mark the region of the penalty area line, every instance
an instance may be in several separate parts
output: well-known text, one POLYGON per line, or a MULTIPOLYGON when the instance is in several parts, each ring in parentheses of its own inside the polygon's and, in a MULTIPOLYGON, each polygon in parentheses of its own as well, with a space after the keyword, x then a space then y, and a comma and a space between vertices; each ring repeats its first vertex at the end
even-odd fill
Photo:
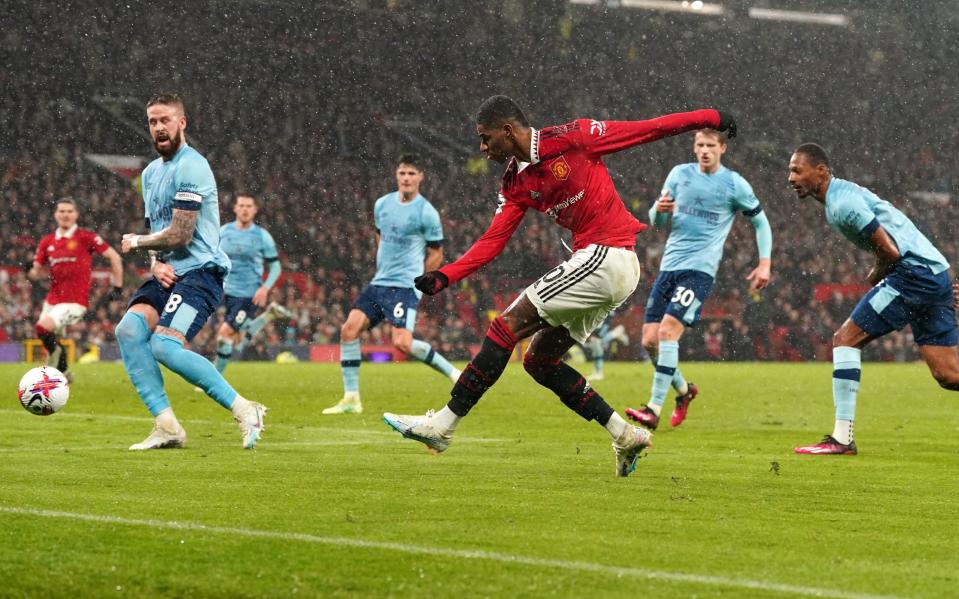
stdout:
POLYGON ((632 567, 622 567, 593 562, 562 560, 478 550, 420 546, 411 544, 343 537, 323 536, 301 533, 205 525, 200 523, 128 518, 115 516, 78 513, 52 510, 32 509, 0 505, 0 513, 148 528, 211 533, 253 538, 293 541, 312 544, 379 550, 465 560, 480 560, 534 567, 589 572, 641 579, 753 590, 791 595, 845 599, 902 599, 891 595, 877 595, 834 589, 787 584, 767 581, 666 571, 632 567))

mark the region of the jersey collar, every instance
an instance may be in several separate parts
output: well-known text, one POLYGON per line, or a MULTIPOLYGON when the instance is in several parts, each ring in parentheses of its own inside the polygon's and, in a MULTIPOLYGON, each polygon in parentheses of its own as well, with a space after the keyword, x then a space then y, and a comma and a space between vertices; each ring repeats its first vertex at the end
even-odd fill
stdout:
POLYGON ((529 164, 534 165, 540 162, 539 148, 540 142, 540 131, 534 128, 531 128, 531 142, 530 153, 531 159, 529 164))
POLYGON ((74 224, 73 226, 64 233, 61 233, 59 226, 56 230, 55 235, 55 239, 59 240, 63 238, 72 238, 72 237, 78 228, 78 224, 74 224))

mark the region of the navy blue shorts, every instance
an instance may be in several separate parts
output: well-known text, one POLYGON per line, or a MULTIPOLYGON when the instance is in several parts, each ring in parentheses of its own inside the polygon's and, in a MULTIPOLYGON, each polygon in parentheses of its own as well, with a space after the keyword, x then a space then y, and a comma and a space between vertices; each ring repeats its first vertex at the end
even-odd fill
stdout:
POLYGON ((171 289, 164 289, 155 278, 151 278, 137 289, 128 304, 128 308, 136 304, 145 303, 155 308, 160 316, 158 325, 176 330, 183 334, 189 342, 205 324, 210 316, 214 313, 222 298, 223 275, 219 270, 197 269, 178 277, 177 281, 171 289))
POLYGON ((859 327, 873 337, 878 338, 894 330, 902 330, 907 324, 911 325, 915 343, 919 345, 956 346, 959 339, 957 329, 951 279, 947 270, 937 275, 925 267, 900 262, 890 274, 863 297, 852 312, 851 319, 859 327))
POLYGON ((362 291, 352 308, 361 310, 369 319, 371 328, 379 324, 384 320, 388 320, 394 327, 402 328, 413 332, 419 298, 413 288, 402 288, 370 285, 362 291))
POLYGON ((252 297, 247 298, 225 295, 224 300, 226 310, 224 320, 234 331, 238 331, 248 320, 256 317, 260 311, 260 307, 255 305, 252 301, 252 297))
POLYGON ((644 323, 659 323, 666 313, 683 322, 686 326, 692 326, 699 320, 702 306, 714 282, 714 278, 706 273, 694 270, 661 271, 655 281, 646 304, 644 323))

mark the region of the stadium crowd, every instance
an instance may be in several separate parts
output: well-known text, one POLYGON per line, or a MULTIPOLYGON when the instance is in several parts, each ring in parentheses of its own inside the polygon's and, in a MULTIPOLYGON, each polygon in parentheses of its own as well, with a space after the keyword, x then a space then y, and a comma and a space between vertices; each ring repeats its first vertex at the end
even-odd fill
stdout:
MULTIPOLYGON (((543 2, 510 11, 480 9, 453 16, 412 9, 402 1, 357 11, 328 8, 320 15, 277 5, 211 3, 162 38, 113 36, 121 23, 148 21, 156 7, 96 7, 82 19, 53 19, 45 7, 25 4, 17 17, 23 24, 3 43, 22 62, 53 36, 69 49, 59 61, 37 61, 28 80, 0 69, 0 112, 10 116, 11 133, 0 139, 0 187, 4 205, 0 233, 0 341, 30 339, 45 291, 23 275, 41 237, 54 229, 52 200, 68 195, 79 201, 80 222, 117 247, 123 233, 142 229, 142 202, 133 182, 92 164, 89 153, 153 154, 135 128, 142 125, 142 101, 157 91, 175 89, 187 99, 188 138, 208 156, 219 183, 223 223, 230 219, 233 194, 251 190, 263 203, 258 219, 276 238, 286 275, 272 295, 295 315, 271 326, 245 357, 265 357, 266 346, 335 343, 349 307, 374 271, 373 201, 394 188, 393 161, 402 151, 419 151, 429 163, 423 194, 442 212, 447 259, 460 255, 487 227, 495 207, 500 166, 479 161, 470 117, 480 101, 492 92, 510 93, 528 108, 534 125, 556 124, 577 118, 636 119, 705 106, 721 106, 735 112, 742 128, 723 162, 749 179, 769 216, 774 231, 773 284, 759 297, 747 297, 745 276, 756 264, 755 242, 744 218, 734 227, 703 322, 682 346, 687 359, 798 360, 827 358, 830 337, 863 292, 869 259, 828 230, 819 205, 798 199, 786 185, 786 162, 797 143, 816 140, 832 152, 838 175, 866 185, 904 210, 950 259, 959 256, 953 226, 959 211, 947 198, 956 193, 959 133, 952 125, 952 96, 929 81, 948 82, 959 51, 954 44, 923 43, 940 30, 928 27, 932 14, 870 34, 868 14, 843 35, 806 25, 724 20, 543 2), (176 80, 154 80, 149 67, 157 54, 189 46, 176 80), (769 64, 791 65, 785 76, 738 59, 758 49, 770 56, 769 64), (229 10, 230 27, 199 32, 200 22, 229 10), (834 55, 857 57, 848 64, 830 64, 828 85, 823 65, 834 55), (498 29, 523 43, 497 45, 498 29), (408 34, 419 27, 430 27, 430 36, 408 34), (691 59, 690 44, 708 64, 691 59), (134 97, 132 106, 113 100, 134 97)), ((565 257, 562 231, 541 214, 530 214, 501 257, 451 292, 423 300, 417 334, 452 359, 464 359, 486 329, 487 314, 565 257)), ((606 161, 626 204, 643 221, 672 165, 692 161, 691 138, 683 137, 625 152, 606 161)), ((87 318, 70 332, 79 345, 109 342, 124 305, 106 300, 106 280, 95 286, 87 318)), ((636 333, 643 304, 655 277, 666 234, 649 229, 637 238, 644 281, 618 317, 636 333)), ((915 356, 908 332, 889 336, 866 352, 871 359, 906 360, 915 356)), ((125 288, 131 292, 140 282, 147 264, 128 261, 125 288)), ((212 355, 214 322, 194 342, 212 355)), ((367 333, 364 343, 388 344, 386 326, 367 333)), ((638 340, 619 355, 641 358, 638 340)))

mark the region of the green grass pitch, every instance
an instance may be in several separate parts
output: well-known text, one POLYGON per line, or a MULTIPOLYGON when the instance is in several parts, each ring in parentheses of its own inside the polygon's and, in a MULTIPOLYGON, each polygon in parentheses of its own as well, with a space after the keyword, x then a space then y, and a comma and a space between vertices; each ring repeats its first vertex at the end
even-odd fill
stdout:
MULTIPOLYGON (((584 423, 512 363, 502 379, 461 424, 449 451, 438 457, 387 429, 381 412, 418 413, 445 404, 450 383, 421 364, 364 365, 360 374, 365 413, 358 416, 322 416, 319 412, 342 394, 337 365, 236 363, 226 373, 240 392, 271 407, 264 436, 255 451, 242 451, 238 430, 227 412, 169 372, 165 379, 175 409, 189 436, 186 449, 135 453, 125 449, 147 435, 152 423, 119 364, 80 365, 68 407, 51 417, 35 417, 18 407, 14 387, 27 365, 0 365, 4 401, 0 403, 0 596, 7 597, 423 597, 874 597, 951 597, 959 592, 959 396, 938 388, 923 365, 864 365, 857 424, 858 457, 795 456, 791 447, 816 441, 832 428, 830 364, 683 364, 684 373, 702 388, 686 423, 674 430, 664 421, 651 449, 630 479, 616 479, 608 434, 594 423, 584 423)), ((612 363, 597 388, 616 409, 644 404, 652 375, 649 365, 612 363)))

